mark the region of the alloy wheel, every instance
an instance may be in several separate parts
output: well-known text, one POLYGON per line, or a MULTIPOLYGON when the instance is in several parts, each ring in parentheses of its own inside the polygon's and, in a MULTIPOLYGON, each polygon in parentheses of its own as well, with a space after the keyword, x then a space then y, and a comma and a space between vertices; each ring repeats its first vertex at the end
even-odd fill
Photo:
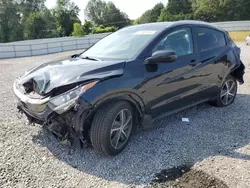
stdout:
POLYGON ((127 109, 122 109, 117 115, 112 124, 111 129, 110 136, 110 140, 111 144, 114 149, 119 149, 123 147, 125 145, 129 138, 131 133, 132 127, 132 112, 127 109))
POLYGON ((221 91, 221 95, 220 95, 222 103, 226 106, 230 104, 234 100, 237 90, 237 85, 234 80, 227 80, 223 86, 221 91))

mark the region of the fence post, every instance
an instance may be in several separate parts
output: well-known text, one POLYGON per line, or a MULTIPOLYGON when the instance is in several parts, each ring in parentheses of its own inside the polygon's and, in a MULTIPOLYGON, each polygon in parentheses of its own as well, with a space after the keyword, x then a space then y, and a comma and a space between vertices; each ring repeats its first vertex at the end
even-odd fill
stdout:
POLYGON ((47 48, 47 54, 49 54, 48 43, 46 44, 47 48))
POLYGON ((33 55, 31 44, 29 44, 31 55, 32 57, 33 55))
POLYGON ((16 53, 16 49, 14 44, 13 46, 15 57, 16 58, 17 57, 16 53))
POLYGON ((63 53, 63 44, 61 40, 61 47, 63 53))

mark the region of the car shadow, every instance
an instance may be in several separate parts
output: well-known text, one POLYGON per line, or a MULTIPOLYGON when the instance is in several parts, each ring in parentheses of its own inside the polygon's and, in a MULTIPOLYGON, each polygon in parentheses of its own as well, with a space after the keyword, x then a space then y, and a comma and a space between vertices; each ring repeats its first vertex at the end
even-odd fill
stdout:
POLYGON ((52 154, 58 159, 77 169, 82 172, 90 174, 100 178, 125 184, 142 184, 149 179, 153 179, 154 174, 162 170, 176 166, 186 164, 194 164, 211 156, 222 155, 229 157, 247 160, 250 160, 250 155, 236 151, 250 143, 250 131, 249 127, 250 123, 250 95, 239 94, 236 99, 235 103, 228 107, 222 108, 213 107, 207 104, 202 104, 188 109, 173 115, 159 119, 154 122, 155 128, 144 131, 139 131, 132 137, 130 142, 126 149, 120 154, 114 157, 102 156, 94 152, 92 148, 75 149, 73 150, 66 146, 59 143, 54 137, 43 130, 37 135, 33 137, 33 142, 49 149, 52 154), (186 123, 181 121, 181 117, 189 118, 190 122, 186 123))

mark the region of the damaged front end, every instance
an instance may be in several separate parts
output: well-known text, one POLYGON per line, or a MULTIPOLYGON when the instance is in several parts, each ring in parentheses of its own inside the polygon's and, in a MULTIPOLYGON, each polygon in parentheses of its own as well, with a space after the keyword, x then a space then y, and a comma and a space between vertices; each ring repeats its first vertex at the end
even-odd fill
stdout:
POLYGON ((93 109, 90 103, 89 103, 80 97, 79 96, 89 88, 94 86, 98 81, 93 81, 88 83, 84 85, 78 86, 62 94, 52 97, 48 96, 43 98, 37 94, 35 99, 34 92, 29 94, 22 92, 22 85, 18 85, 18 81, 16 81, 14 85, 14 92, 16 96, 17 100, 17 107, 20 113, 25 114, 30 124, 39 124, 51 132, 61 141, 68 141, 67 143, 73 144, 77 139, 77 142, 82 141, 79 143, 86 143, 87 135, 85 128, 88 127, 87 120, 90 116, 93 109))
POLYGON ((115 76, 122 75, 125 61, 116 60, 112 61, 100 61, 81 58, 72 58, 70 59, 42 64, 28 71, 21 77, 14 82, 13 89, 17 99, 19 111, 26 115, 30 123, 35 123, 40 124, 47 128, 62 141, 67 139, 71 141, 76 138, 83 141, 88 136, 84 136, 86 131, 84 129, 87 122, 87 116, 93 111, 91 101, 86 101, 82 95, 89 90, 102 80, 115 76))

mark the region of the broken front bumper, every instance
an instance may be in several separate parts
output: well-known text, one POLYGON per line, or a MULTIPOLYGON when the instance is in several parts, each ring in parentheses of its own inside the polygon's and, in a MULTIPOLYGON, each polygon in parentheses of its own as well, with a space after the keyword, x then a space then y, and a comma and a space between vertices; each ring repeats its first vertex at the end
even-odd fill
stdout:
POLYGON ((74 102, 74 104, 66 111, 62 113, 58 113, 51 108, 49 104, 49 98, 41 99, 32 99, 28 97, 28 96, 24 94, 17 88, 14 83, 13 89, 17 100, 17 107, 20 112, 25 114, 28 119, 29 123, 34 123, 42 125, 48 129, 61 140, 66 140, 64 139, 72 140, 78 137, 81 141, 85 140, 83 132, 87 130, 85 130, 86 126, 85 125, 89 116, 91 115, 92 107, 89 103, 80 98, 74 102))

